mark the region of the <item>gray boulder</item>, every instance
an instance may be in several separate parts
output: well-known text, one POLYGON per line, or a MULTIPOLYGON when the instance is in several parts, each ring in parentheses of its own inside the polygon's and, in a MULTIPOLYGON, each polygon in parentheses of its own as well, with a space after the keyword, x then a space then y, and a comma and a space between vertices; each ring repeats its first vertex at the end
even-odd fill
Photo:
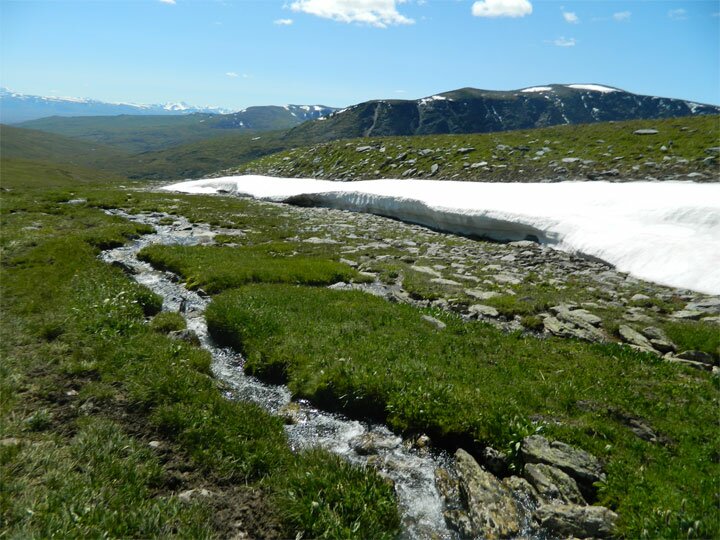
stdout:
POLYGON ((620 325, 618 332, 623 340, 627 343, 652 352, 654 350, 650 341, 641 334, 630 327, 626 325, 620 325))
POLYGON ((553 504, 540 506, 533 516, 546 528, 563 537, 590 538, 605 538, 613 535, 618 516, 606 507, 553 504))
POLYGON ((570 504, 585 505, 586 503, 575 481, 567 474, 561 470, 553 466, 541 463, 528 463, 525 467, 523 473, 524 478, 536 489, 541 499, 547 502, 558 502, 570 504))
POLYGON ((467 515, 472 526, 472 536, 489 539, 506 538, 515 536, 520 532, 521 524, 521 517, 519 508, 510 491, 494 476, 485 470, 464 450, 460 449, 455 453, 456 465, 462 498, 467 504, 467 515))
POLYGON ((598 459, 586 452, 559 441, 550 441, 539 435, 532 435, 524 439, 521 446, 521 455, 525 463, 542 463, 554 466, 567 474, 576 481, 581 491, 586 497, 594 492, 593 483, 602 481, 606 478, 598 459))

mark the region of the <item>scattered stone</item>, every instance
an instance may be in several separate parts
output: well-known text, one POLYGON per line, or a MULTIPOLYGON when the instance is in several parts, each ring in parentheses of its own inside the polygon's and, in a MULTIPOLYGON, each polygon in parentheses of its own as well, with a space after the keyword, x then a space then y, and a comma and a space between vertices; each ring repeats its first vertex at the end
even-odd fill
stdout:
POLYGON ((541 463, 529 463, 524 467, 523 474, 524 478, 535 488, 540 497, 546 502, 559 501, 563 503, 572 504, 585 505, 586 503, 579 490, 576 482, 567 474, 561 470, 553 466, 541 463))
POLYGON ((66 202, 66 204, 74 205, 78 205, 87 203, 87 199, 81 198, 77 198, 79 199, 71 199, 66 202))
POLYGON ((675 319, 686 320, 697 320, 701 318, 705 314, 703 311, 697 310, 686 309, 684 310, 676 311, 669 316, 675 319))
POLYGON ((521 477, 515 476, 509 476, 502 479, 502 484, 510 490, 517 499, 524 503, 526 507, 534 507, 538 506, 540 500, 537 492, 533 486, 528 481, 521 477))
POLYGON ((688 303, 685 309, 691 311, 701 311, 705 313, 714 314, 720 315, 720 297, 712 297, 688 303))
POLYGON ((357 147, 356 148, 356 152, 361 153, 366 152, 372 149, 372 146, 359 146, 357 147))
POLYGON ((202 488, 200 489, 192 489, 184 491, 178 494, 178 499, 183 502, 189 502, 193 499, 200 498, 206 498, 210 497, 214 494, 206 489, 202 488))
POLYGON ((485 300, 496 297, 501 296, 501 294, 497 292, 493 291, 485 291, 474 289, 465 289, 465 294, 472 297, 476 298, 480 300, 485 300))
POLYGON ((421 318, 434 326, 439 330, 442 330, 446 328, 446 324, 438 319, 428 315, 422 315, 422 317, 421 318))
POLYGON ((650 342, 654 349, 663 353, 673 352, 676 350, 676 346, 672 343, 665 333, 660 328, 654 327, 646 327, 641 332, 650 342))
POLYGON ((442 275, 436 270, 430 267, 424 266, 416 266, 415 265, 411 266, 412 270, 430 275, 434 277, 442 277, 442 275))
POLYGON ((710 365, 717 364, 712 355, 708 353, 702 351, 694 350, 686 350, 676 355, 677 358, 701 363, 710 365))
POLYGON ((162 447, 162 443, 161 441, 153 440, 148 443, 149 448, 158 449, 162 447))
POLYGON ((200 346, 201 344, 199 337, 196 332, 190 329, 182 329, 184 330, 172 331, 167 334, 171 338, 183 341, 195 346, 200 346))
POLYGON ((703 371, 714 371, 715 367, 711 365, 696 361, 683 359, 676 357, 671 354, 668 354, 663 357, 666 361, 682 365, 703 371))
POLYGON ((442 278, 432 278, 430 281, 433 283, 441 285, 450 286, 461 286, 462 284, 456 281, 448 279, 442 278))
POLYGON ((550 307, 550 311, 556 315, 558 319, 568 322, 582 328, 588 329, 599 326, 603 322, 601 318, 584 309, 571 309, 568 305, 561 305, 550 307))
POLYGON ((658 130, 654 129, 639 129, 632 132, 636 135, 651 135, 658 134, 658 130))
POLYGON ((470 314, 476 317, 485 317, 496 318, 500 315, 497 309, 493 307, 485 305, 479 304, 474 304, 469 307, 468 310, 470 314))
POLYGON ((591 484, 606 479, 598 459, 583 450, 575 448, 559 441, 550 441, 539 435, 532 435, 523 440, 520 451, 525 463, 544 463, 558 468, 566 473, 576 481, 582 493, 587 498, 588 493, 593 494, 594 488, 591 484))
POLYGON ((302 410, 299 404, 295 402, 290 402, 279 410, 278 414, 283 420, 286 425, 293 425, 301 423, 307 420, 307 415, 302 410))
POLYGON ((459 478, 461 494, 467 505, 467 513, 472 529, 472 537, 478 537, 490 539, 499 538, 505 538, 517 535, 521 527, 521 518, 518 506, 509 490, 494 476, 485 470, 464 450, 458 449, 455 455, 457 472, 459 478))
POLYGON ((540 522, 542 526, 560 535, 581 538, 605 538, 613 535, 618 516, 607 508, 599 506, 584 506, 560 504, 552 504, 550 505, 542 505, 535 513, 535 518, 540 522))
POLYGON ((650 351, 654 350, 651 343, 643 335, 626 325, 620 325, 618 332, 621 337, 625 342, 650 351))
POLYGON ((589 328, 580 328, 571 323, 561 321, 555 317, 551 316, 546 316, 543 320, 543 324, 545 331, 557 336, 562 337, 578 339, 594 342, 599 341, 604 341, 605 337, 603 333, 597 329, 590 326, 589 328))
POLYGON ((350 446, 358 455, 367 455, 376 454, 382 451, 391 450, 399 446, 401 441, 399 437, 384 437, 375 433, 367 432, 349 441, 350 446))
POLYGON ((635 303, 642 304, 646 304, 650 303, 651 299, 649 296, 642 294, 637 294, 633 295, 630 300, 635 303))
POLYGON ((507 474, 509 467, 509 461, 506 454, 491 447, 485 447, 481 453, 482 465, 490 472, 496 476, 501 477, 507 474))
POLYGON ((464 148, 459 148, 457 151, 458 154, 466 154, 475 151, 475 148, 471 147, 462 147, 464 148))
POLYGON ((437 164, 432 164, 431 168, 430 169, 430 175, 434 175, 438 172, 439 168, 439 165, 437 164))

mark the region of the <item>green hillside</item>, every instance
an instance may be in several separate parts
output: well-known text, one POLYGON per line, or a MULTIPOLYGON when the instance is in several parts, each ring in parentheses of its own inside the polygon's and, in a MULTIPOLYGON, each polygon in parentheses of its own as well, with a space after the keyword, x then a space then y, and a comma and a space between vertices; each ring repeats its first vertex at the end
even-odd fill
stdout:
POLYGON ((92 144, 67 137, 51 134, 45 132, 1 125, 0 130, 0 155, 4 158, 30 160, 46 163, 59 163, 87 167, 94 167, 106 170, 118 170, 119 163, 128 154, 101 144, 92 144))
POLYGON ((291 149, 236 167, 220 174, 243 174, 250 173, 289 177, 308 177, 343 180, 404 177, 488 181, 526 181, 559 180, 675 178, 681 179, 718 180, 718 146, 720 142, 720 116, 698 116, 658 120, 641 120, 572 126, 566 125, 539 129, 483 134, 392 137, 343 140, 291 149), (654 130, 658 133, 638 134, 638 130, 654 130))
POLYGON ((76 117, 63 117, 55 116, 18 124, 19 127, 38 130, 115 147, 126 152, 135 153, 161 149, 221 135, 225 135, 229 132, 242 130, 217 129, 209 124, 214 114, 199 114, 150 116, 132 115, 76 117))

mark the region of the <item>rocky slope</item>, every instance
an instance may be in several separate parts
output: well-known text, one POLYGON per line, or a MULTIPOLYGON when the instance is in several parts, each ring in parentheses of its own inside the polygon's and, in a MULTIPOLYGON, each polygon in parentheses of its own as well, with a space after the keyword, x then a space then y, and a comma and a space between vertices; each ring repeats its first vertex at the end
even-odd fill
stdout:
POLYGON ((720 153, 720 116, 697 116, 649 121, 610 122, 577 126, 565 126, 487 134, 414 136, 410 137, 368 138, 319 144, 289 150, 265 157, 241 166, 221 171, 213 176, 250 173, 287 177, 308 177, 343 181, 380 178, 423 178, 486 181, 500 181, 623 180, 668 180, 719 181, 718 160, 720 153))

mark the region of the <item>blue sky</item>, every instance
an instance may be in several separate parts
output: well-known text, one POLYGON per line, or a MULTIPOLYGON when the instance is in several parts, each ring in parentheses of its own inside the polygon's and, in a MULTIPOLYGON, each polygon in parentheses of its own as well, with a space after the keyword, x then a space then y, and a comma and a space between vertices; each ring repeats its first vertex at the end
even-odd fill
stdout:
POLYGON ((376 98, 417 98, 466 86, 501 90, 553 83, 600 83, 640 93, 720 104, 720 1, 568 0, 178 0, 70 1, 0 0, 0 85, 27 94, 87 97, 108 101, 147 103, 184 101, 197 105, 213 105, 236 109, 252 105, 320 103, 339 107, 376 98))

